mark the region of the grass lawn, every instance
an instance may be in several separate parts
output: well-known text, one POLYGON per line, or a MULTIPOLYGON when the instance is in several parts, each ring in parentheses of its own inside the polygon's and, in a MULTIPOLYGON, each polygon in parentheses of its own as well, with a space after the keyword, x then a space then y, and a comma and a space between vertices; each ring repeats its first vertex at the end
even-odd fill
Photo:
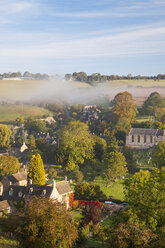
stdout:
POLYGON ((20 247, 18 246, 18 242, 14 240, 8 239, 7 239, 0 237, 0 248, 16 248, 20 247))
POLYGON ((52 114, 49 110, 42 108, 34 106, 26 105, 6 105, 4 106, 0 106, 0 123, 8 124, 12 124, 12 123, 17 117, 22 116, 25 118, 31 117, 34 118, 40 118, 44 116, 51 116, 52 114))
POLYGON ((106 194, 107 198, 109 198, 109 196, 112 196, 112 198, 118 199, 122 201, 124 200, 123 185, 124 180, 123 179, 119 179, 114 183, 109 186, 107 186, 105 185, 105 181, 100 177, 96 177, 95 181, 94 182, 99 185, 100 185, 101 190, 106 194))
POLYGON ((137 116, 136 119, 136 121, 140 123, 141 122, 150 121, 154 121, 155 120, 153 116, 137 116))

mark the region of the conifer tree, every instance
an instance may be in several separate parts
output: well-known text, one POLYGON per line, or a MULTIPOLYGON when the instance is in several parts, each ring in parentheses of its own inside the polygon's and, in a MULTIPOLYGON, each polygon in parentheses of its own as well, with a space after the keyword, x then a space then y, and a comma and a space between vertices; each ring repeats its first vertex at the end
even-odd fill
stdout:
POLYGON ((29 170, 28 175, 28 180, 32 180, 33 184, 44 185, 45 183, 45 172, 43 162, 41 157, 38 153, 37 155, 32 155, 30 162, 29 170))

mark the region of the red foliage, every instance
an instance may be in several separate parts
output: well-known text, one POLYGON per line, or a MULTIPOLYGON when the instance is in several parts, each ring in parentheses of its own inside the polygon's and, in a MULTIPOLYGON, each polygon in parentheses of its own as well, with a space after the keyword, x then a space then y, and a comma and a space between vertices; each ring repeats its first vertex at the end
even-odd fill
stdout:
POLYGON ((74 194, 72 193, 70 193, 69 196, 69 207, 73 207, 74 198, 74 194))
POLYGON ((99 207, 100 207, 102 203, 98 201, 94 200, 89 201, 85 200, 77 200, 76 203, 78 202, 78 205, 82 207, 85 207, 83 206, 87 205, 90 207, 94 207, 92 206, 99 207))

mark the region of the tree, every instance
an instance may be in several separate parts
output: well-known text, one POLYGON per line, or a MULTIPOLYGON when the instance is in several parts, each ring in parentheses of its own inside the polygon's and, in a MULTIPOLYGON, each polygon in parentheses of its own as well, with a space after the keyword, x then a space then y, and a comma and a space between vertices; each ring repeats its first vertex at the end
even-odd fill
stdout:
POLYGON ((47 130, 45 122, 44 122, 40 120, 35 120, 29 119, 25 124, 25 130, 26 128, 29 132, 29 133, 33 134, 40 133, 45 133, 47 130))
MULTIPOLYGON (((77 228, 74 222, 73 218, 63 205, 62 205, 56 201, 53 201, 46 198, 34 198, 27 202, 24 209, 22 213, 18 213, 20 214, 15 217, 15 221, 14 223, 15 228, 13 231, 20 243, 20 247, 25 248, 33 247, 34 248, 45 248, 43 247, 52 248, 71 248, 75 242, 78 236, 77 228)), ((3 222, 8 222, 14 217, 11 215, 7 218, 2 219, 3 222)), ((4 228, 4 225, 1 226, 4 228)))
POLYGON ((113 113, 117 119, 124 118, 124 117, 132 120, 135 116, 136 114, 136 110, 134 106, 134 101, 132 96, 133 95, 126 91, 125 92, 119 93, 116 95, 113 101, 113 113))
POLYGON ((15 121, 16 125, 20 126, 20 125, 24 123, 25 121, 23 116, 19 116, 21 117, 17 117, 15 121))
POLYGON ((6 175, 10 175, 16 173, 19 169, 20 171, 20 164, 17 158, 16 157, 8 156, 2 156, 4 155, 0 156, 0 176, 2 177, 6 175))
POLYGON ((132 149, 126 146, 124 146, 122 150, 122 152, 126 159, 127 167, 129 173, 132 173, 136 172, 137 168, 137 161, 134 157, 134 153, 132 149))
POLYGON ((152 242, 156 240, 157 236, 152 230, 143 224, 141 223, 130 221, 125 222, 127 223, 121 223, 119 224, 111 231, 109 241, 110 248, 146 248, 151 246, 152 242))
POLYGON ((93 200, 104 201, 106 198, 105 194, 102 192, 99 185, 92 183, 85 182, 83 183, 82 183, 78 185, 76 185, 74 191, 74 195, 75 199, 80 200, 93 200))
POLYGON ((127 171, 126 162, 124 155, 120 152, 116 151, 117 152, 111 152, 106 155, 105 159, 105 163, 106 169, 104 173, 103 172, 103 176, 107 184, 109 184, 115 182, 116 179, 126 175, 127 171))
POLYGON ((132 215, 139 220, 143 222, 147 225, 154 229, 159 226, 159 227, 163 225, 163 223, 165 216, 164 208, 165 198, 165 167, 161 167, 163 168, 160 170, 156 169, 152 174, 148 171, 139 170, 141 171, 137 173, 136 172, 133 176, 129 176, 125 181, 125 196, 127 201, 128 201, 131 214, 132 215))
POLYGON ((30 150, 36 149, 36 142, 34 136, 31 134, 29 137, 29 146, 30 150))
POLYGON ((152 154, 152 163, 156 165, 158 168, 162 168, 160 167, 165 166, 165 141, 160 141, 157 146, 155 146, 153 151, 152 154))
POLYGON ((57 171, 53 168, 49 168, 48 172, 48 176, 50 179, 58 177, 57 176, 57 171))
POLYGON ((95 135, 93 135, 94 143, 95 141, 94 150, 95 158, 99 160, 99 161, 103 161, 101 160, 103 159, 106 148, 107 145, 105 140, 95 135))
POLYGON ((0 149, 8 149, 10 146, 10 140, 11 132, 10 127, 9 129, 6 125, 0 124, 0 149))
POLYGON ((88 125, 79 121, 71 121, 60 131, 59 136, 59 143, 60 157, 64 157, 63 162, 64 163, 65 161, 65 165, 69 160, 69 158, 72 158, 74 163, 77 164, 83 164, 85 159, 89 159, 93 157, 94 155, 94 151, 93 149, 94 145, 94 141, 91 134, 90 135, 88 125))
POLYGON ((28 174, 28 180, 32 180, 33 184, 35 184, 44 185, 45 183, 45 172, 43 162, 41 157, 38 153, 37 155, 32 155, 31 160, 30 158, 30 162, 28 174))
POLYGON ((74 175, 74 179, 77 183, 81 183, 83 181, 83 177, 84 177, 82 172, 78 170, 79 171, 75 171, 74 175))
POLYGON ((157 92, 152 92, 154 93, 151 93, 147 100, 144 103, 142 109, 143 113, 147 115, 155 115, 155 112, 157 108, 161 108, 165 106, 165 101, 163 97, 157 92))

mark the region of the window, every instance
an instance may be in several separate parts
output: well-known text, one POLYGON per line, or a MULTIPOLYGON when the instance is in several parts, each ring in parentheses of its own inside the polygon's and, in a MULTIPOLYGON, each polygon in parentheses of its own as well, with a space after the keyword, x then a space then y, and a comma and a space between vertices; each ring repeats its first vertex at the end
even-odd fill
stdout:
POLYGON ((132 135, 132 143, 134 143, 134 135, 132 135))
POLYGON ((9 196, 12 196, 13 194, 13 189, 12 187, 9 191, 9 196))
POLYGON ((150 143, 153 143, 153 136, 150 136, 150 143))
POLYGON ((146 143, 146 134, 144 137, 144 143, 146 143))
POLYGON ((21 198, 23 194, 20 190, 18 193, 19 198, 20 197, 21 198))
POLYGON ((32 186, 29 190, 29 194, 32 194, 33 192, 33 188, 32 186))
POLYGON ((140 136, 138 136, 138 143, 140 143, 140 136))
POLYGON ((46 194, 46 192, 45 188, 42 192, 42 196, 45 196, 46 194))

